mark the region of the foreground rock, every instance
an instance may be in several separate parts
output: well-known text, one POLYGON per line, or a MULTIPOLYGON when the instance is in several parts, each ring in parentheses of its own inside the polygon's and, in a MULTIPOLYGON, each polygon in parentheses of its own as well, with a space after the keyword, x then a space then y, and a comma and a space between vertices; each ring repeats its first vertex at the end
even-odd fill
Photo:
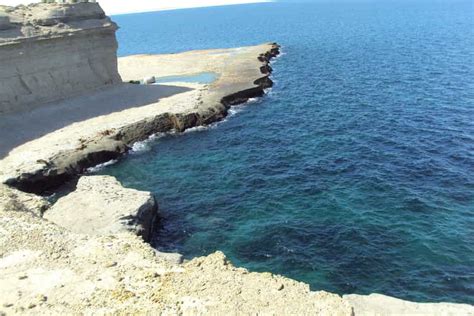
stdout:
POLYGON ((369 295, 343 295, 344 300, 350 304, 353 308, 355 315, 365 315, 369 316, 384 315, 468 315, 474 315, 474 307, 466 304, 434 303, 416 303, 403 300, 379 294, 373 294, 369 295))
POLYGON ((306 284, 268 273, 253 273, 241 268, 236 268, 219 252, 178 265, 156 255, 154 250, 140 238, 128 232, 105 236, 76 234, 34 215, 17 204, 10 204, 8 208, 0 207, 0 314, 60 315, 79 314, 109 315, 114 314, 213 315, 256 315, 399 315, 407 313, 411 315, 473 315, 474 310, 472 306, 457 304, 421 304, 407 302, 381 296, 340 296, 322 291, 312 292, 306 284))
POLYGON ((293 314, 350 315, 352 309, 340 296, 323 292, 310 292, 308 285, 268 273, 250 273, 246 269, 236 268, 220 252, 179 265, 175 265, 160 259, 148 245, 130 233, 121 233, 110 236, 76 234, 28 213, 13 209, 0 212, 0 254, 0 312, 30 314, 69 314, 73 313, 98 314, 135 314, 158 313, 174 315, 257 313, 274 314, 293 314))
POLYGON ((125 231, 130 231, 148 240, 157 215, 157 205, 153 196, 148 192, 139 191, 125 188, 114 178, 109 176, 84 176, 79 179, 75 191, 61 198, 49 209, 45 212, 44 217, 50 221, 73 232, 91 235, 110 235, 125 231))

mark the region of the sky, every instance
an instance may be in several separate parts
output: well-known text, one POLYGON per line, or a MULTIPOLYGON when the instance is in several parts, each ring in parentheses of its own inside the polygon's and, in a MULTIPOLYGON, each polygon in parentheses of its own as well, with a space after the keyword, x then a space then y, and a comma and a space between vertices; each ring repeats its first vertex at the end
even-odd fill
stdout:
MULTIPOLYGON (((153 11, 178 9, 185 8, 205 7, 210 6, 226 5, 250 3, 263 2, 269 2, 272 0, 98 0, 105 12, 109 15, 129 13, 153 11)), ((40 0, 0 0, 0 4, 10 6, 15 6, 21 4, 26 4, 34 2, 40 2, 40 0)))

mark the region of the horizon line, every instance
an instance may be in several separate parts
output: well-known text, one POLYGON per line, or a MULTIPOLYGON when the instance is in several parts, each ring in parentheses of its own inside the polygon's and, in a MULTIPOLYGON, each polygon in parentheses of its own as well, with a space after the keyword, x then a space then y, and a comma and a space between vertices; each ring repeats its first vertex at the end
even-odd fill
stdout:
MULTIPOLYGON (((99 0, 97 1, 107 15, 121 15, 141 13, 179 10, 212 7, 237 5, 263 3, 270 3, 275 1, 273 0, 199 0, 201 1, 191 0, 173 1, 175 5, 168 6, 161 3, 148 0, 136 0, 132 3, 128 0, 99 0)), ((2 4, 8 6, 28 5, 28 4, 41 2, 41 0, 4 0, 2 4)))

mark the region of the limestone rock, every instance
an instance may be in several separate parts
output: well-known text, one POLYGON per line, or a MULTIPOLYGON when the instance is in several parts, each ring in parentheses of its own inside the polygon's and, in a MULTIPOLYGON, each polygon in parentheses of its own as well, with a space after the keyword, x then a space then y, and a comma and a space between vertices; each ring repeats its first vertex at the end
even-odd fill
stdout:
POLYGON ((66 23, 74 21, 93 19, 102 19, 106 17, 105 13, 99 5, 91 3, 78 3, 76 4, 48 4, 47 10, 44 10, 44 6, 41 5, 31 6, 32 10, 32 19, 35 24, 46 26, 54 25, 60 23, 66 23))
POLYGON ((269 273, 254 273, 242 268, 235 268, 222 252, 217 252, 207 256, 194 259, 183 265, 184 272, 164 275, 161 279, 163 286, 153 293, 154 298, 161 301, 166 310, 178 307, 181 312, 186 315, 233 315, 237 314, 248 315, 351 315, 351 306, 338 295, 322 291, 312 292, 307 284, 269 273))
POLYGON ((439 315, 474 315, 474 306, 466 304, 440 303, 419 303, 407 301, 379 294, 363 295, 357 295, 353 294, 343 296, 344 301, 351 305, 355 315, 365 315, 369 316, 388 315, 430 315, 434 316, 439 315))
POLYGON ((39 196, 32 194, 27 193, 17 190, 6 185, 0 184, 0 212, 30 212, 36 216, 41 217, 44 211, 49 208, 50 204, 43 198, 39 196))
POLYGON ((181 254, 177 253, 167 253, 156 250, 155 249, 156 258, 159 260, 165 261, 174 264, 179 264, 183 263, 183 257, 181 254))
POLYGON ((61 198, 45 213, 44 218, 73 232, 91 235, 105 235, 114 234, 124 231, 131 231, 141 236, 147 241, 150 237, 151 230, 157 214, 157 205, 151 193, 124 188, 113 176, 83 176, 79 180, 75 191, 61 198))
POLYGON ((12 8, 8 7, 0 7, 0 60, 8 60, 9 62, 0 64, 0 114, 13 113, 34 109, 45 103, 63 99, 105 86, 120 83, 121 79, 117 69, 117 42, 115 36, 116 24, 111 21, 97 3, 59 4, 40 3, 12 8))

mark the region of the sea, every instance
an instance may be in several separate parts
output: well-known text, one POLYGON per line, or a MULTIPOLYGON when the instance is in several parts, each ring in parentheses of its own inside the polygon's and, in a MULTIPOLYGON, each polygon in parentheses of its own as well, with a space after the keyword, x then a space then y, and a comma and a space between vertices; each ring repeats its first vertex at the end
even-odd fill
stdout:
POLYGON ((255 271, 268 271, 308 283, 312 290, 323 290, 343 294, 363 294, 378 293, 421 302, 453 302, 474 304, 474 1, 408 0, 387 1, 335 0, 331 1, 292 1, 178 10, 113 16, 118 25, 119 55, 173 53, 196 49, 227 48, 274 42, 281 44, 283 54, 272 62, 274 87, 263 97, 232 108, 225 120, 207 127, 194 128, 185 132, 159 135, 137 145, 127 156, 97 172, 115 176, 127 187, 154 192, 160 207, 161 219, 154 232, 152 245, 162 251, 179 252, 189 259, 222 250, 234 264, 255 271))

